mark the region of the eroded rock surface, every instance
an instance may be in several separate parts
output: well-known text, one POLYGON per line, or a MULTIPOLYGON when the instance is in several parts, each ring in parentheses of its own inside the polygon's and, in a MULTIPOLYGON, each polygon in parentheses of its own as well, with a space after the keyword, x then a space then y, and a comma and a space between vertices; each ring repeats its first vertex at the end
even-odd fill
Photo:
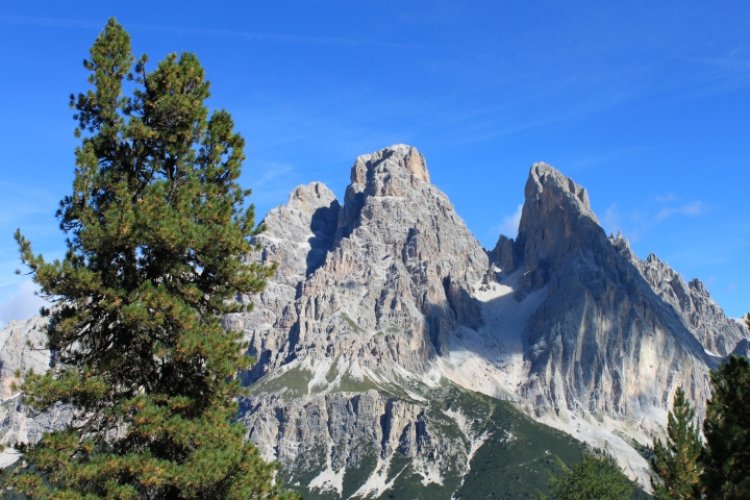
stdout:
MULTIPOLYGON (((242 417, 251 438, 267 457, 280 461, 289 484, 315 495, 378 496, 390 491, 408 492, 408 477, 435 495, 449 497, 464 487, 475 455, 503 456, 520 436, 484 402, 446 404, 445 394, 478 392, 511 402, 533 417, 613 454, 631 475, 647 485, 647 463, 632 447, 663 431, 674 390, 681 385, 701 413, 709 388, 709 370, 731 351, 748 352, 747 331, 726 317, 699 281, 684 282, 678 274, 654 256, 639 261, 623 237, 607 237, 592 211, 586 190, 545 163, 532 166, 525 190, 526 200, 516 241, 502 237, 493 251, 484 251, 443 193, 431 183, 424 157, 414 148, 399 144, 356 159, 342 204, 325 185, 314 183, 295 189, 287 203, 270 211, 264 221, 268 229, 257 238, 262 248, 248 259, 277 265, 276 274, 261 295, 241 300, 255 303, 253 311, 226 316, 226 326, 244 332, 257 363, 243 378, 252 393, 241 401, 242 417)), ((13 346, 1 355, 3 391, 15 366, 47 362, 19 348, 23 336, 37 338, 39 329, 17 329, 3 334, 13 346)), ((23 411, 5 410, 6 437, 17 434, 23 411)))

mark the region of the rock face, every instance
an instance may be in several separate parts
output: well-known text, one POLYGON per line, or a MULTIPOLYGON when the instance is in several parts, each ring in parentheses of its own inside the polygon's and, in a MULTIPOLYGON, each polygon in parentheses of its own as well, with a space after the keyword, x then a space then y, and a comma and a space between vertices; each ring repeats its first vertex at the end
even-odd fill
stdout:
POLYGON ((537 164, 532 169, 526 188, 526 199, 515 249, 521 260, 519 271, 524 274, 516 293, 523 295, 538 289, 544 290, 544 298, 531 318, 524 336, 527 357, 530 363, 529 379, 521 388, 524 399, 532 402, 537 409, 545 405, 574 411, 578 405, 594 413, 620 418, 637 418, 649 412, 653 407, 664 408, 677 385, 685 386, 693 400, 704 401, 707 396, 706 371, 712 362, 679 313, 658 295, 636 265, 623 255, 605 234, 591 211, 586 191, 546 164, 537 164), (652 388, 643 387, 645 379, 653 384, 652 388))
MULTIPOLYGON (((512 246, 519 286, 513 291, 518 298, 537 292, 541 297, 535 310, 519 333, 528 365, 527 377, 519 386, 518 393, 528 410, 552 425, 567 430, 576 429, 575 418, 606 422, 604 428, 619 427, 619 432, 644 443, 665 424, 665 415, 677 387, 682 386, 697 406, 700 415, 709 392, 709 371, 720 360, 706 350, 726 355, 745 334, 727 319, 698 282, 687 286, 676 273, 653 257, 642 262, 637 260, 623 238, 608 238, 592 213, 586 191, 548 165, 537 164, 532 167, 526 187, 526 197, 517 240, 512 246)), ((587 439, 616 450, 622 463, 634 473, 644 468, 637 456, 623 452, 622 443, 601 435, 587 439)), ((502 239, 495 253, 504 257, 510 253, 502 239)))
POLYGON ((425 422, 438 420, 458 430, 459 424, 447 417, 426 417, 425 390, 434 390, 439 384, 439 375, 433 372, 434 359, 446 350, 452 334, 462 325, 480 325, 479 309, 469 291, 487 273, 489 262, 485 251, 459 218, 446 196, 431 184, 425 160, 415 148, 399 145, 356 159, 342 207, 320 183, 296 188, 287 204, 271 211, 264 221, 268 229, 257 238, 262 245, 261 262, 279 264, 277 275, 258 298, 252 313, 231 315, 225 320, 230 327, 244 330, 257 363, 244 380, 253 384, 253 396, 244 402, 248 410, 245 419, 251 437, 270 458, 279 460, 290 474, 289 481, 317 492, 351 493, 350 484, 344 489, 343 472, 369 467, 361 493, 379 494, 386 489, 390 464, 406 460, 412 473, 426 481, 442 482, 444 476, 458 477, 454 462, 464 463, 472 445, 431 431, 425 422), (355 441, 358 452, 345 444, 355 441))
POLYGON ((331 191, 322 183, 313 183, 306 186, 300 186, 291 193, 287 204, 271 210, 263 222, 269 228, 258 238, 263 250, 248 258, 277 266, 277 272, 274 278, 268 281, 266 289, 254 298, 244 297, 245 301, 258 303, 251 312, 225 318, 226 326, 232 329, 245 331, 251 346, 250 350, 256 360, 253 370, 244 376, 246 383, 251 383, 270 369, 281 365, 293 354, 298 334, 299 315, 296 301, 299 297, 304 280, 322 264, 335 236, 340 209, 340 205, 331 191))
POLYGON ((652 287, 662 299, 673 307, 701 343, 709 352, 719 356, 726 356, 734 350, 738 343, 747 338, 747 329, 742 325, 726 317, 719 305, 714 302, 701 280, 694 279, 686 283, 679 274, 662 261, 655 254, 651 254, 638 264, 642 273, 652 287))
MULTIPOLYGON (((73 417, 69 409, 61 406, 55 407, 49 411, 41 413, 34 412, 22 404, 18 387, 22 383, 24 374, 33 371, 41 374, 49 368, 50 360, 50 352, 44 348, 46 341, 46 320, 38 317, 25 321, 13 321, 0 331, 0 431, 0 444, 9 444, 17 442, 33 442, 39 439, 44 432, 58 428, 73 417)), ((0 455, 0 468, 14 462, 16 457, 12 449, 6 449, 0 455)))
MULTIPOLYGON (((259 296, 240 299, 255 303, 253 311, 226 316, 226 326, 244 332, 257 363, 243 378, 251 393, 241 401, 241 419, 266 458, 279 460, 286 482, 313 497, 375 497, 383 495, 432 498, 498 494, 496 470, 502 469, 543 489, 551 454, 572 461, 580 451, 551 430, 529 423, 505 399, 529 415, 614 455, 632 476, 647 484, 647 462, 633 449, 633 442, 647 443, 662 430, 675 388, 681 385, 701 410, 709 391, 708 371, 733 350, 747 352, 746 330, 726 317, 698 281, 687 283, 653 255, 641 262, 622 237, 607 237, 592 212, 586 191, 546 163, 531 168, 517 240, 501 237, 493 251, 485 252, 454 210, 446 196, 431 183, 424 157, 413 147, 398 145, 356 159, 342 205, 320 182, 296 188, 286 204, 271 211, 265 219, 266 231, 257 237, 262 249, 247 259, 277 264, 276 274, 259 296)), ((16 349, 2 354, 3 363, 15 363, 26 355, 16 349)), ((16 409, 8 422, 23 416, 16 409)))
POLYGON ((291 360, 313 356, 326 364, 339 357, 363 370, 405 370, 419 374, 429 369, 429 361, 444 349, 451 333, 461 324, 477 324, 478 310, 468 291, 488 270, 487 254, 456 213, 445 195, 429 183, 429 175, 423 158, 415 148, 401 145, 357 158, 342 208, 325 187, 317 183, 296 189, 287 205, 273 210, 266 219, 267 230, 258 238, 263 247, 261 261, 279 263, 277 276, 258 300, 254 313, 227 318, 232 327, 244 329, 251 341, 251 353, 260 361, 252 378, 291 360))

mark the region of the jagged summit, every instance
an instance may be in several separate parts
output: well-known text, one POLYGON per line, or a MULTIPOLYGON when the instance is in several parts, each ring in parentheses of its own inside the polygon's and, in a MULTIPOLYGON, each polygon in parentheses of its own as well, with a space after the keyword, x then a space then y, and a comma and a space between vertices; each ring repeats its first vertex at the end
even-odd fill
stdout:
POLYGON ((672 268, 652 252, 645 260, 638 262, 638 268, 653 289, 665 303, 669 304, 680 316, 696 338, 700 341, 707 353, 716 356, 725 356, 731 353, 740 342, 746 341, 747 331, 744 326, 727 318, 720 306, 713 300, 702 282, 696 278, 687 282, 672 268))
POLYGON ((369 154, 362 155, 358 157, 352 170, 351 180, 353 184, 363 185, 366 174, 372 169, 376 169, 380 173, 387 173, 393 175, 399 175, 403 173, 407 173, 416 179, 430 183, 429 175, 424 157, 415 147, 404 144, 396 144, 369 154))
POLYGON ((324 183, 315 181, 306 185, 297 186, 290 194, 287 205, 290 208, 294 208, 309 212, 315 210, 321 206, 325 206, 329 205, 337 199, 335 195, 324 183))
MULTIPOLYGON (((550 423, 565 428, 565 415, 588 413, 597 417, 642 419, 642 423, 626 431, 643 442, 660 424, 642 416, 656 414, 667 409, 676 386, 683 385, 700 410, 708 395, 707 373, 719 357, 727 354, 746 334, 727 319, 698 282, 690 286, 654 255, 640 262, 622 235, 607 237, 591 208, 586 190, 548 164, 538 163, 532 166, 525 190, 526 196, 516 242, 502 236, 489 256, 506 276, 516 277, 515 295, 519 300, 532 294, 538 297, 538 305, 519 334, 528 368, 527 377, 520 385, 524 400, 535 401, 534 410, 541 415, 551 411, 550 423)), ((636 470, 637 457, 632 456, 631 470, 636 470)))
POLYGON ((571 252, 584 249, 596 240, 602 243, 606 236, 600 227, 596 216, 591 209, 588 193, 585 189, 547 163, 537 162, 531 166, 525 188, 525 200, 522 210, 517 239, 514 240, 501 235, 495 247, 490 253, 493 262, 508 274, 523 264, 532 274, 526 279, 535 281, 531 286, 537 286, 547 281, 546 270, 553 260, 558 260, 571 252))
POLYGON ((532 165, 525 190, 526 201, 541 199, 548 209, 555 208, 550 202, 567 205, 574 210, 578 210, 596 221, 596 217, 591 210, 589 198, 586 189, 574 182, 571 178, 567 177, 549 164, 542 162, 537 162, 532 165))
POLYGON ((429 184, 429 175, 425 160, 415 147, 404 145, 395 145, 372 153, 359 156, 352 167, 349 185, 346 190, 345 205, 351 202, 358 196, 392 196, 403 197, 408 196, 423 183, 429 184))
POLYGON ((610 235, 609 239, 612 244, 623 256, 629 260, 634 263, 638 263, 638 259, 633 251, 629 241, 619 232, 615 235, 610 235))
MULTIPOLYGON (((611 247, 609 240, 591 209, 588 195, 585 189, 546 163, 536 163, 531 167, 525 189, 525 199, 516 240, 510 245, 508 238, 501 238, 492 253, 496 264, 510 271, 522 266, 527 272, 523 288, 537 289, 558 276, 550 270, 560 268, 572 254, 595 254, 607 260, 607 251, 601 252, 597 250, 611 247), (508 269, 508 263, 512 263, 512 268, 508 269)), ((604 262, 593 255, 584 265, 598 266, 604 262)))
POLYGON ((519 235, 536 230, 542 220, 548 226, 552 226, 558 223, 568 230, 576 228, 578 219, 591 219, 598 227, 598 220, 591 209, 588 193, 583 187, 575 183, 571 178, 567 177, 553 167, 545 163, 535 163, 531 168, 525 188, 525 201, 519 228, 519 235))
MULTIPOLYGON (((536 457, 523 455, 535 438, 494 417, 487 398, 508 399, 529 414, 617 457, 621 465, 647 485, 647 462, 634 450, 632 442, 646 443, 662 430, 675 388, 681 385, 700 411, 708 393, 709 370, 729 352, 749 352, 744 327, 726 317, 699 281, 687 282, 654 255, 639 261, 622 235, 608 237, 597 221, 585 189, 549 165, 537 162, 530 168, 518 239, 501 238, 493 252, 485 252, 440 188, 431 184, 426 162, 415 147, 396 145, 356 158, 343 203, 321 182, 296 187, 285 204, 270 211, 263 221, 268 229, 257 237, 262 249, 247 260, 279 265, 264 291, 250 299, 255 309, 223 318, 230 329, 243 332, 256 365, 241 377, 251 394, 241 401, 241 421, 266 457, 280 461, 286 482, 309 493, 339 497, 414 497, 411 485, 417 484, 431 498, 487 496, 463 487, 477 480, 494 485, 507 463, 488 463, 489 457, 519 458, 515 471, 528 472, 527 463, 549 463, 547 440, 536 457)), ((0 404, 0 423, 6 433, 27 427, 37 433, 51 422, 25 416, 12 399, 0 404)), ((23 367, 6 356, 26 359, 21 342, 31 331, 11 336, 0 352, 0 382, 4 389, 10 383, 8 367, 23 367)), ((537 480, 544 482, 545 472, 539 468, 537 480)))

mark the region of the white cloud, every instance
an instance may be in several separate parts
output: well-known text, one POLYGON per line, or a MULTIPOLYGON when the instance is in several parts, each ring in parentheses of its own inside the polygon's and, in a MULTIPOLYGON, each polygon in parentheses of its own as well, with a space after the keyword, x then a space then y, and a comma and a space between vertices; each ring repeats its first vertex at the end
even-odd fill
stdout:
POLYGON ((518 231, 523 208, 523 204, 518 204, 516 211, 512 214, 504 217, 499 227, 500 234, 504 235, 510 238, 516 238, 518 231))
POLYGON ((654 196, 653 198, 656 202, 661 204, 668 203, 672 203, 678 200, 677 196, 670 192, 668 192, 663 194, 654 196))
POLYGON ((34 293, 39 289, 30 279, 21 283, 15 292, 8 295, 0 301, 0 324, 4 325, 10 321, 27 319, 38 314, 41 307, 48 303, 34 293))
POLYGON ((709 207, 706 203, 700 200, 695 201, 676 206, 667 206, 662 208, 656 215, 656 220, 661 221, 665 220, 675 215, 696 216, 703 215, 708 211, 709 207))
POLYGON ((627 237, 631 243, 638 241, 643 234, 651 230, 659 224, 675 216, 697 217, 709 212, 711 208, 706 202, 699 200, 678 204, 674 203, 680 198, 671 193, 652 197, 656 204, 645 209, 629 210, 622 211, 617 204, 611 204, 605 211, 601 218, 600 223, 607 233, 614 234, 621 233, 627 237))
POLYGON ((605 211, 603 216, 601 220, 601 224, 607 233, 615 234, 622 231, 622 217, 619 212, 616 204, 611 204, 605 211))

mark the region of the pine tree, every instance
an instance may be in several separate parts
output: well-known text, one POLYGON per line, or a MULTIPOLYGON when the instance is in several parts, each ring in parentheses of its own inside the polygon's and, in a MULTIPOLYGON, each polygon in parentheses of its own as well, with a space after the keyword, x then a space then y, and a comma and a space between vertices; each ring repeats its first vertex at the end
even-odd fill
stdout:
POLYGON ((707 412, 703 427, 706 441, 705 451, 701 459, 704 470, 701 478, 707 498, 747 498, 750 491, 750 365, 747 359, 739 356, 731 356, 727 362, 711 373, 712 395, 707 404, 707 412))
POLYGON ((625 476, 611 457, 602 457, 587 455, 579 464, 557 477, 552 478, 550 485, 553 499, 558 500, 587 500, 591 499, 604 500, 621 500, 631 498, 636 491, 636 485, 625 476))
POLYGON ((250 367, 238 333, 223 330, 220 316, 238 309, 237 294, 260 292, 271 270, 256 263, 243 262, 256 232, 252 207, 243 205, 249 192, 238 185, 244 144, 227 111, 209 113, 204 103, 210 90, 197 58, 193 54, 170 55, 152 72, 146 71, 146 56, 134 61, 127 32, 112 18, 90 49, 90 59, 83 61, 93 88, 70 99, 81 143, 75 152, 76 166, 72 194, 62 200, 57 214, 69 248, 63 259, 50 262, 32 252, 30 242, 17 232, 22 258, 45 295, 58 302, 51 312, 48 333, 55 364, 47 374, 30 374, 23 387, 26 402, 40 411, 61 403, 75 407, 75 419, 66 429, 44 435, 38 444, 21 446, 24 466, 8 480, 15 490, 32 498, 271 498, 285 495, 274 481, 275 466, 264 462, 255 447, 245 441, 245 428, 235 421, 240 386, 235 374, 250 367))
POLYGON ((658 439, 654 441, 654 455, 650 462, 661 482, 652 481, 656 498, 665 499, 691 499, 700 497, 700 472, 699 459, 703 448, 698 428, 695 422, 695 411, 686 399, 682 388, 678 388, 674 397, 672 410, 669 414, 667 427, 668 437, 667 442, 663 443, 658 439))

